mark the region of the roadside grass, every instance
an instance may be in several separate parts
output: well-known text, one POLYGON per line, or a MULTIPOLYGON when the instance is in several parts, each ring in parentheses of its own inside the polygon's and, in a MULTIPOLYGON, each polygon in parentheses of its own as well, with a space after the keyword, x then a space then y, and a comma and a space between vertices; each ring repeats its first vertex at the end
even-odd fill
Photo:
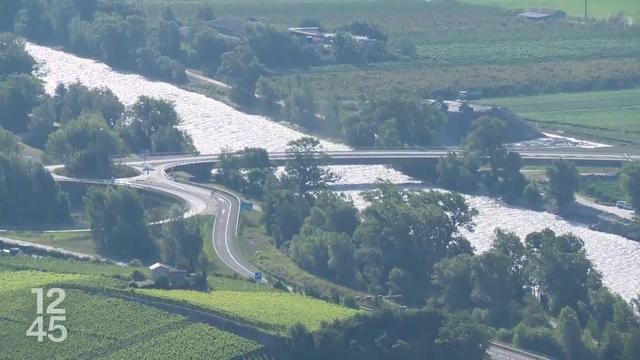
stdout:
MULTIPOLYGON (((215 220, 215 216, 198 216, 201 222, 201 232, 203 235, 203 253, 205 261, 205 266, 208 273, 213 274, 217 274, 228 277, 234 277, 238 276, 218 257, 213 246, 212 237, 213 225, 215 220)), ((210 282, 208 283, 216 290, 216 285, 210 282)))
POLYGON ((519 115, 545 128, 562 130, 569 133, 579 134, 628 142, 640 143, 640 88, 627 90, 587 92, 501 98, 483 99, 482 103, 504 106, 509 108, 519 115))
MULTIPOLYGON (((461 0, 466 2, 485 5, 501 6, 518 9, 524 9, 536 7, 545 7, 559 9, 565 11, 570 15, 580 17, 584 15, 584 0, 461 0)), ((589 1, 589 16, 600 18, 607 18, 611 15, 621 12, 628 16, 633 17, 635 21, 640 20, 640 2, 633 0, 607 0, 603 1, 589 1)))
POLYGON ((92 238, 91 232, 45 232, 23 231, 9 231, 5 232, 0 232, 0 237, 6 237, 12 239, 19 240, 31 243, 55 247, 71 251, 92 255, 98 255, 95 243, 92 238))
POLYGON ((261 213, 254 211, 242 214, 238 245, 246 259, 266 273, 272 281, 276 280, 281 281, 285 284, 294 287, 294 290, 313 291, 315 295, 336 302, 345 297, 353 297, 364 294, 358 291, 332 283, 307 272, 300 268, 288 257, 275 248, 260 221, 261 213))

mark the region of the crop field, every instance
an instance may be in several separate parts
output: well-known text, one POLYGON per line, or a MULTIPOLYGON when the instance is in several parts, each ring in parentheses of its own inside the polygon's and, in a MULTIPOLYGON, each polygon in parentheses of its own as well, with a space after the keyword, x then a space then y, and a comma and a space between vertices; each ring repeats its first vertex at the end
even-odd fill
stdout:
MULTIPOLYGON (((536 7, 546 7, 560 9, 565 11, 572 16, 584 16, 584 0, 461 0, 467 2, 486 5, 499 6, 521 9, 536 7)), ((633 17, 635 21, 640 20, 640 2, 633 0, 591 0, 589 3, 589 15, 598 18, 606 18, 613 14, 621 12, 628 16, 633 17)))
MULTIPOLYGON (((344 100, 356 100, 362 95, 401 88, 425 97, 451 98, 464 89, 480 90, 489 97, 562 92, 619 89, 640 84, 640 26, 628 27, 597 21, 586 24, 562 21, 534 22, 518 19, 516 8, 538 5, 558 7, 580 15, 582 0, 468 0, 464 3, 444 1, 308 0, 209 0, 216 15, 250 17, 282 29, 299 24, 304 19, 314 18, 330 30, 340 27, 355 19, 366 20, 379 25, 389 36, 389 43, 392 49, 399 40, 408 39, 416 45, 417 57, 379 64, 322 66, 300 69, 275 71, 273 77, 279 90, 285 93, 298 77, 311 88, 321 109, 327 98, 335 95, 344 100)), ((614 12, 639 13, 640 2, 633 0, 592 0, 592 13, 601 19, 614 12)), ((193 17, 200 0, 142 0, 151 14, 159 14, 161 7, 169 5, 182 17, 193 17)))
POLYGON ((530 119, 540 126, 563 130, 567 132, 587 135, 592 134, 597 135, 602 138, 631 142, 640 143, 640 89, 632 89, 628 90, 589 92, 549 95, 514 97, 482 100, 483 103, 492 104, 508 107, 521 116, 530 119))
POLYGON ((297 323, 301 323, 311 330, 317 330, 322 322, 330 322, 334 320, 343 319, 355 315, 358 311, 316 299, 296 294, 280 292, 252 292, 218 291, 207 293, 191 291, 175 290, 142 289, 137 291, 150 296, 182 301, 213 310, 240 321, 246 322, 268 331, 282 332, 297 323))
POLYGON ((160 360, 165 359, 169 360, 178 359, 229 359, 260 349, 260 346, 256 343, 234 335, 203 324, 193 324, 152 338, 146 341, 137 343, 130 347, 117 351, 103 359, 121 359, 160 360))
POLYGON ((62 274, 32 271, 0 271, 0 338, 4 346, 0 359, 44 359, 57 358, 94 359, 98 358, 125 359, 134 354, 136 358, 175 358, 175 351, 181 351, 180 358, 199 359, 206 358, 229 359, 260 349, 259 344, 203 324, 189 322, 184 317, 168 313, 140 304, 69 288, 63 284, 81 283, 88 286, 96 276, 75 274, 62 274), (66 291, 66 296, 60 306, 66 310, 64 326, 68 329, 68 339, 59 343, 45 341, 39 344, 36 338, 25 336, 25 332, 35 317, 35 298, 29 289, 33 287, 48 287, 61 285, 66 291))

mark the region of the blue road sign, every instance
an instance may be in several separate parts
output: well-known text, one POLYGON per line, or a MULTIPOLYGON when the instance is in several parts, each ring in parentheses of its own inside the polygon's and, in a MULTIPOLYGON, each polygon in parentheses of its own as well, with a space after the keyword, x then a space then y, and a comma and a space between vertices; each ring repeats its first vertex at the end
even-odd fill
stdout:
POLYGON ((262 279, 262 272, 256 272, 254 275, 255 280, 257 281, 261 281, 262 279))
POLYGON ((248 211, 253 210, 253 203, 251 202, 246 201, 242 201, 240 207, 242 211, 248 211))

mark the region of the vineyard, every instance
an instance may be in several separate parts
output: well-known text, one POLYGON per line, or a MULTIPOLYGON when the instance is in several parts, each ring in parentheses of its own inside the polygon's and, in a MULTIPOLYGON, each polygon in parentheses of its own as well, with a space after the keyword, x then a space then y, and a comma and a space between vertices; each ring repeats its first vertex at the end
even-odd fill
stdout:
POLYGON ((135 268, 116 265, 112 264, 84 261, 48 258, 38 259, 26 257, 0 256, 0 267, 15 270, 30 270, 45 271, 57 273, 62 273, 112 276, 129 277, 134 269, 141 271, 148 274, 147 268, 135 268))
POLYGON ((183 328, 175 330, 136 344, 125 349, 114 352, 109 356, 104 357, 104 359, 125 359, 156 360, 191 359, 195 360, 204 359, 230 359, 260 349, 258 344, 226 332, 221 331, 204 324, 192 324, 183 328))
POLYGON ((199 306, 221 313, 231 318, 250 323, 265 330, 282 332, 297 323, 301 323, 311 330, 319 330, 321 322, 330 322, 334 320, 343 319, 354 315, 359 311, 297 294, 274 292, 259 293, 251 292, 215 291, 210 293, 176 290, 163 290, 149 289, 139 291, 146 295, 180 301, 199 306))
POLYGON ((175 358, 175 351, 181 351, 181 358, 200 359, 204 358, 229 359, 258 350, 261 345, 203 324, 189 322, 185 318, 136 303, 72 289, 74 284, 89 285, 99 277, 94 275, 62 274, 33 271, 1 271, 0 276, 0 337, 5 345, 0 358, 15 359, 44 359, 57 358, 94 359, 103 356, 113 359, 131 358, 130 354, 136 354, 136 358, 158 358, 159 353, 166 358, 175 358), (30 291, 31 286, 49 288, 55 285, 66 289, 66 296, 61 306, 66 310, 65 326, 68 330, 68 338, 59 344, 47 341, 39 343, 36 338, 24 336, 35 317, 35 297, 30 291))

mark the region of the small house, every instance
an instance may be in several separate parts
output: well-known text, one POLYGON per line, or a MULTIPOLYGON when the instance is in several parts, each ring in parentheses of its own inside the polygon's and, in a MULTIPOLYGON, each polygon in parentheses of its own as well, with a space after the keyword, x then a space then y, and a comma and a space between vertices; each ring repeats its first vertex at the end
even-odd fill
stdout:
POLYGON ((163 277, 169 277, 168 275, 170 268, 169 266, 160 263, 156 263, 150 266, 149 267, 149 268, 151 272, 153 281, 156 282, 163 277))
POLYGON ((161 278, 166 277, 172 285, 180 285, 184 284, 188 282, 188 273, 186 270, 176 269, 161 263, 155 263, 149 267, 154 282, 158 282, 161 278))

